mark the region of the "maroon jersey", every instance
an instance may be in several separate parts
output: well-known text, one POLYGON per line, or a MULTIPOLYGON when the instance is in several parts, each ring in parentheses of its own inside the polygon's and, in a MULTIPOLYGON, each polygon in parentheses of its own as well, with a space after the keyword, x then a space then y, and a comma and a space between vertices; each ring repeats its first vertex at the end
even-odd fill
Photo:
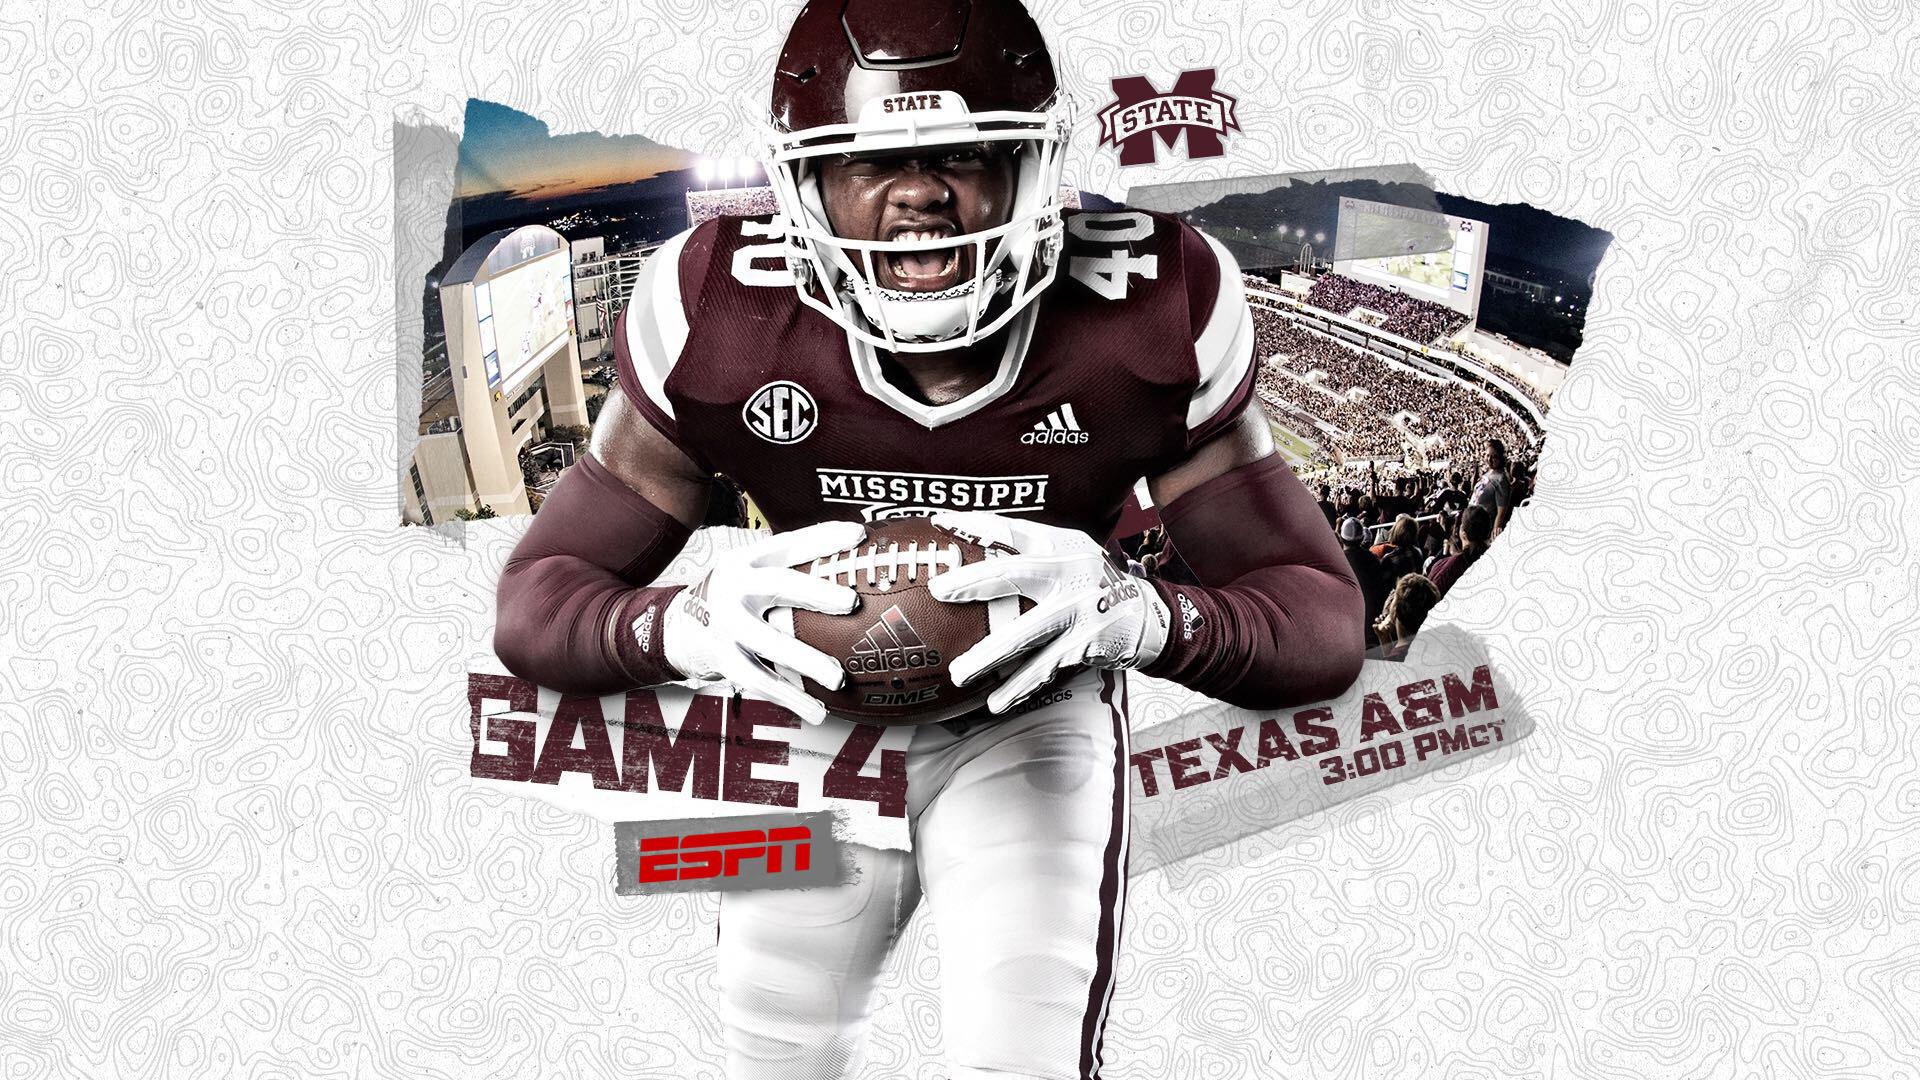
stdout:
POLYGON ((699 464, 741 483, 776 531, 836 518, 859 520, 954 509, 1025 515, 1106 539, 1136 481, 1166 470, 1241 414, 1252 392, 1254 335, 1237 266, 1222 246, 1172 217, 1142 212, 1069 212, 1058 278, 1002 335, 997 370, 982 388, 948 405, 926 405, 887 381, 877 352, 798 299, 768 219, 726 218, 710 221, 665 243, 644 267, 614 335, 620 386, 646 418, 699 464))

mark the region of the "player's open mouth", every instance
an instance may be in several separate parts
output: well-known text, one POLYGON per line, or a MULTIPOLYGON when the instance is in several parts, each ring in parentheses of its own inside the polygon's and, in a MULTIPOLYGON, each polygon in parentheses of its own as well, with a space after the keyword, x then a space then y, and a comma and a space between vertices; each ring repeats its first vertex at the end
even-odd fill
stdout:
MULTIPOLYGON (((882 287, 908 292, 934 292, 951 288, 963 279, 970 250, 963 247, 945 248, 884 254, 877 258, 882 287)), ((931 229, 898 229, 886 238, 891 241, 922 241, 938 239, 953 235, 951 228, 942 226, 931 229)))

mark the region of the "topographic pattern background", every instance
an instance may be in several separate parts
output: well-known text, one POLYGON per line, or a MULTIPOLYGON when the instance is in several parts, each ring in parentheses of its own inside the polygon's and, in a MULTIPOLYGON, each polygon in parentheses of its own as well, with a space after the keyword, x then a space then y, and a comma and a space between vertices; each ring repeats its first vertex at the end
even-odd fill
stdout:
MULTIPOLYGON (((1582 352, 1555 405, 1535 503, 1442 610, 1501 658, 1541 725, 1502 765, 1402 785, 1137 881, 1107 1047, 1114 1077, 1915 1077, 1920 1059, 1920 690, 1914 653, 1919 525, 1920 68, 1915 6, 1902 0, 1805 3, 1042 2, 1037 8, 1089 113, 1109 76, 1215 65, 1246 126, 1223 159, 1119 172, 1084 127, 1069 177, 1086 187, 1413 161, 1450 193, 1536 205, 1613 232, 1582 352)), ((506 103, 564 130, 635 131, 690 149, 747 153, 749 108, 791 4, 694 2, 14 3, 0 7, 0 811, 0 1077, 717 1077, 709 898, 616 898, 606 828, 465 782, 462 659, 492 574, 451 533, 395 528, 396 321, 393 156, 396 121, 457 131, 469 95, 506 103)), ((885 980, 870 1053, 875 1075, 938 1076, 937 951, 922 922, 885 980)))

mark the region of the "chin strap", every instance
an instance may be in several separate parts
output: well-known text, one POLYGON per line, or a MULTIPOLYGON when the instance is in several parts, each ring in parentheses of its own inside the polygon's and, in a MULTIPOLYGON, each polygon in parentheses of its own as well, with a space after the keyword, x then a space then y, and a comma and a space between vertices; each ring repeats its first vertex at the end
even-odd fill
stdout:
MULTIPOLYGON (((883 299, 891 301, 916 302, 959 298, 972 294, 978 282, 970 280, 936 292, 913 292, 890 289, 880 286, 872 286, 872 291, 883 299)), ((996 268, 987 278, 988 292, 994 295, 1011 289, 1010 277, 1004 270, 996 268)))
POLYGON ((981 284, 986 286, 989 298, 983 308, 999 295, 1012 290, 1012 276, 1003 269, 995 267, 983 281, 970 280, 936 292, 920 293, 889 289, 878 285, 869 285, 863 290, 857 290, 852 280, 843 281, 841 291, 845 305, 866 320, 872 333, 884 337, 886 333, 865 309, 865 305, 946 303, 960 305, 962 309, 955 328, 943 334, 903 333, 895 326, 892 336, 895 340, 914 344, 956 339, 965 336, 972 326, 989 322, 986 312, 978 321, 970 319, 970 299, 981 284))

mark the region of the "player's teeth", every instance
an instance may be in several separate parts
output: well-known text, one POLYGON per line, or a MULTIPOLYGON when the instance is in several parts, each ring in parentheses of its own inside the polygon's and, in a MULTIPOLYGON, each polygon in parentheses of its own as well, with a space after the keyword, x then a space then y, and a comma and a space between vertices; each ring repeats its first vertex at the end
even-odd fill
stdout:
POLYGON ((943 273, 950 264, 951 256, 932 252, 907 252, 896 256, 895 268, 905 276, 916 279, 923 279, 936 277, 943 273))
MULTIPOLYGON (((886 260, 896 279, 903 284, 937 281, 952 273, 957 265, 959 248, 954 247, 939 249, 887 253, 886 260)), ((924 242, 948 237, 952 233, 945 228, 933 230, 902 230, 893 239, 902 242, 924 242)))

